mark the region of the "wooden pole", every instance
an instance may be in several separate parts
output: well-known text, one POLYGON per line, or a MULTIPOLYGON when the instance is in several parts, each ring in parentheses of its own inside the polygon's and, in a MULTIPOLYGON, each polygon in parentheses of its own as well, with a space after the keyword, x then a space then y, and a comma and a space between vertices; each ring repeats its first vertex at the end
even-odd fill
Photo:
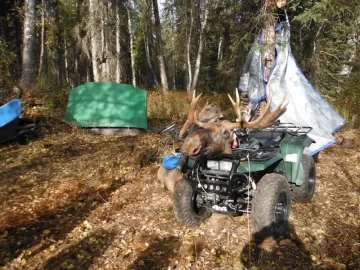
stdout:
POLYGON ((277 12, 286 7, 287 1, 285 0, 263 0, 262 5, 261 15, 262 39, 262 63, 264 67, 264 78, 267 82, 269 76, 271 67, 275 58, 275 27, 277 19, 277 12))

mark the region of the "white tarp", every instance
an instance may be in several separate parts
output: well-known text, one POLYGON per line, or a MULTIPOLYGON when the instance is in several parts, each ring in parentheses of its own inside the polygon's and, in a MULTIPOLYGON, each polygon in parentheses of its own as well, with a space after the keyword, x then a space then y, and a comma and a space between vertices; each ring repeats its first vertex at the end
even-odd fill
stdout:
MULTIPOLYGON (((315 142, 310 147, 305 149, 304 153, 311 155, 315 154, 334 143, 335 141, 333 134, 345 124, 345 120, 326 102, 314 88, 302 72, 295 59, 291 51, 290 42, 290 26, 288 22, 285 24, 278 25, 276 31, 276 58, 271 69, 269 79, 273 92, 272 107, 276 107, 286 93, 289 101, 286 112, 281 116, 280 121, 283 123, 292 123, 299 126, 309 126, 313 128, 309 135, 315 142)), ((251 104, 255 105, 267 96, 269 86, 263 77, 263 69, 261 55, 261 35, 256 41, 247 58, 239 84, 239 90, 248 92, 251 104)))

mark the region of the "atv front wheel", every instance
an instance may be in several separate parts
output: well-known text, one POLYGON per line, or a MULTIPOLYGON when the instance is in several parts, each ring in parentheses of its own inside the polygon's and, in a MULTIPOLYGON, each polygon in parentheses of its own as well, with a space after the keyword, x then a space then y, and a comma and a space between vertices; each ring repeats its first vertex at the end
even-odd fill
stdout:
POLYGON ((192 226, 199 226, 203 222, 210 217, 211 213, 206 207, 198 205, 196 199, 199 194, 193 191, 192 187, 191 187, 190 183, 183 179, 182 178, 175 187, 174 198, 174 202, 173 206, 176 219, 180 222, 192 226))
POLYGON ((316 177, 316 169, 314 159, 310 156, 304 154, 301 162, 303 169, 303 175, 304 175, 302 184, 299 186, 294 185, 296 184, 291 184, 290 188, 292 189, 292 198, 295 202, 304 203, 310 202, 312 199, 315 191, 316 177))
POLYGON ((257 185, 252 202, 251 215, 253 222, 254 230, 257 236, 264 237, 264 238, 270 236, 277 237, 283 234, 287 230, 290 211, 290 190, 287 179, 281 175, 272 173, 264 175, 257 185))

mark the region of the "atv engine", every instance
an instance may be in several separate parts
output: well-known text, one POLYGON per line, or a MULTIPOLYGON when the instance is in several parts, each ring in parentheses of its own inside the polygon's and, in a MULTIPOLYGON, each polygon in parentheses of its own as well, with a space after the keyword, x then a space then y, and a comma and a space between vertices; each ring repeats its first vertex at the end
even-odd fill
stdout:
POLYGON ((212 212, 219 212, 237 215, 241 214, 250 210, 248 206, 252 190, 251 181, 248 174, 238 173, 237 171, 240 161, 229 158, 230 159, 209 159, 202 157, 196 161, 192 169, 187 175, 196 181, 191 181, 192 187, 196 195, 196 204, 200 207, 210 208, 212 212))

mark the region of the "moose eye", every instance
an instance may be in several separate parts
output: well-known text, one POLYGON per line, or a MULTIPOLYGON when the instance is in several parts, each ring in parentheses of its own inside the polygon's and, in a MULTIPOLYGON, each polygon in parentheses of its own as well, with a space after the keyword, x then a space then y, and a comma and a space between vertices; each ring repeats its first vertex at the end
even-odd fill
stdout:
POLYGON ((225 131, 224 129, 221 135, 222 138, 225 139, 229 139, 230 137, 230 132, 229 131, 225 129, 225 131))

